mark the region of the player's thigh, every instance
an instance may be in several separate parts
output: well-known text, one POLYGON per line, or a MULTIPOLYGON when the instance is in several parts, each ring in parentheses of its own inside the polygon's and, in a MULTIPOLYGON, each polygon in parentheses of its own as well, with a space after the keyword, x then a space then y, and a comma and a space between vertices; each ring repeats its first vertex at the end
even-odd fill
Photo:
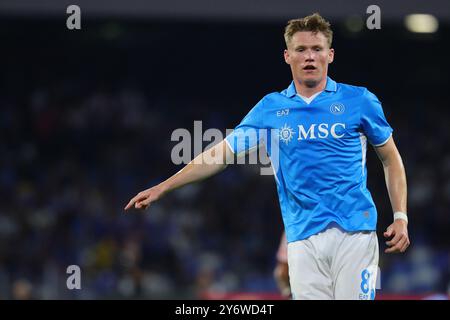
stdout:
POLYGON ((332 267, 334 275, 335 286, 334 291, 335 299, 342 300, 374 300, 376 293, 376 288, 378 273, 378 263, 379 257, 378 240, 375 232, 365 232, 356 234, 350 237, 342 249, 337 256, 337 263, 332 267))
POLYGON ((298 300, 327 300, 333 298, 331 271, 325 263, 316 257, 317 254, 308 240, 306 240, 293 242, 288 244, 288 254, 289 276, 292 295, 292 298, 298 300))

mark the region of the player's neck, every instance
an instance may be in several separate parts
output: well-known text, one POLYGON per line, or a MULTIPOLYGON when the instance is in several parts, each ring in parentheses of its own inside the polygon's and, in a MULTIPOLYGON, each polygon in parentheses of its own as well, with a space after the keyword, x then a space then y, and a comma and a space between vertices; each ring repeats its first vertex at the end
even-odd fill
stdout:
POLYGON ((317 85, 313 87, 309 87, 307 86, 303 83, 298 80, 294 79, 295 89, 296 87, 296 92, 302 96, 309 98, 315 94, 324 90, 326 86, 327 79, 325 76, 317 85))

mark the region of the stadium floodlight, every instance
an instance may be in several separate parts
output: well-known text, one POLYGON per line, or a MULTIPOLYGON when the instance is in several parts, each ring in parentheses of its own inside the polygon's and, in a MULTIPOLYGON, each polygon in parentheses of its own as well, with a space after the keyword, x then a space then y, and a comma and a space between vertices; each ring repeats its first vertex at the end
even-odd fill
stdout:
POLYGON ((404 21, 407 29, 412 32, 417 33, 433 33, 437 31, 439 26, 438 19, 432 15, 428 14, 411 14, 406 16, 404 21))

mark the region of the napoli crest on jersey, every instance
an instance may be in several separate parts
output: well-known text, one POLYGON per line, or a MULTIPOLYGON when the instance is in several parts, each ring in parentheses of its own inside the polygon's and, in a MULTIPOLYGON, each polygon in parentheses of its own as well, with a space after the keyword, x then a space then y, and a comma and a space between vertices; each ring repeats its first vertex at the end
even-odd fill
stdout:
POLYGON ((344 113, 345 109, 345 106, 341 103, 338 102, 336 103, 331 104, 330 108, 330 112, 336 115, 340 115, 344 113))

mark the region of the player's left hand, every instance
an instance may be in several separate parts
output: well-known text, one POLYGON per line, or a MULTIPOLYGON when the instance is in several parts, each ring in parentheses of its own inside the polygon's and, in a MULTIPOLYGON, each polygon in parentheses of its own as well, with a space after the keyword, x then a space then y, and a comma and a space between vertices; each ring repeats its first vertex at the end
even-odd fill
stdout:
POLYGON ((385 251, 385 253, 396 253, 400 252, 402 253, 406 251, 410 244, 407 227, 407 221, 400 219, 396 219, 386 230, 384 233, 385 238, 393 238, 385 243, 389 247, 385 251))

